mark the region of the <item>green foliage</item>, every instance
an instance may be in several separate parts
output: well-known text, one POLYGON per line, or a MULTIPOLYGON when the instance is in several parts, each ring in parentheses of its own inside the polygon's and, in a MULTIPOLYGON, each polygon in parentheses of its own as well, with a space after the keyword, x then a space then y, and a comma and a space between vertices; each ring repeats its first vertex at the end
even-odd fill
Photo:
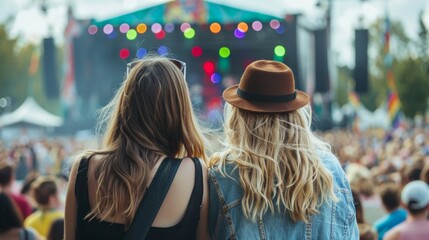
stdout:
MULTIPOLYGON (((421 13, 419 21, 420 27, 419 34, 420 40, 416 42, 411 40, 406 34, 402 25, 398 22, 391 22, 391 28, 390 53, 393 57, 393 63, 392 67, 394 75, 397 90, 401 103, 401 109, 407 117, 413 118, 418 113, 424 113, 427 109, 427 102, 429 95, 429 52, 428 32, 426 27, 421 18, 421 13), (418 53, 416 58, 416 49, 418 53)), ((374 110, 387 101, 387 96, 388 90, 386 72, 386 54, 384 51, 384 43, 385 19, 380 19, 370 26, 369 47, 370 56, 369 59, 369 91, 361 95, 361 102, 370 110, 374 110)), ((337 92, 337 99, 340 100, 340 94, 337 92)), ((342 74, 339 68, 339 79, 342 74)))
POLYGON ((352 86, 350 86, 352 81, 351 80, 351 72, 352 70, 346 66, 338 66, 337 68, 338 74, 336 87, 335 92, 335 97, 339 106, 341 106, 347 103, 348 101, 348 93, 352 86))
POLYGON ((429 80, 427 77, 427 72, 425 72, 424 65, 420 59, 416 58, 408 58, 395 65, 397 69, 397 79, 396 81, 398 94, 401 101, 401 108, 404 113, 407 117, 413 118, 416 114, 420 113, 421 114, 426 112, 427 106, 427 100, 429 96, 429 80))
MULTIPOLYGON (((0 25, 0 56, 2 56, 2 60, 0 64, 0 98, 5 97, 10 97, 12 106, 10 106, 9 110, 13 110, 20 106, 27 96, 33 96, 36 100, 43 108, 52 113, 57 114, 60 112, 60 108, 59 99, 48 99, 44 91, 44 84, 41 71, 42 63, 39 61, 39 67, 34 75, 29 75, 29 69, 31 62, 32 55, 40 50, 36 46, 28 44, 18 48, 18 39, 8 37, 5 25, 0 25)), ((61 55, 61 50, 57 52, 61 55)), ((57 66, 61 66, 59 62, 57 66)))

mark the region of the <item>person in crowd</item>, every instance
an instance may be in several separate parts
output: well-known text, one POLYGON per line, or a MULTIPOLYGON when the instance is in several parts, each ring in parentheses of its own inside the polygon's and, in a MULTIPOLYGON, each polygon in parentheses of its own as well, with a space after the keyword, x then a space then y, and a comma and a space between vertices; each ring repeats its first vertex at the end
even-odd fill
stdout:
POLYGON ((63 218, 59 218, 53 222, 50 228, 47 238, 47 240, 63 240, 64 238, 64 220, 63 218))
POLYGON ((28 229, 23 227, 23 220, 22 215, 18 209, 14 201, 9 195, 2 191, 0 191, 0 240, 32 240, 41 239, 37 235, 32 229, 28 229))
POLYGON ((388 214, 374 223, 374 227, 378 234, 378 239, 382 240, 385 233, 392 228, 406 220, 407 212, 400 206, 400 186, 396 183, 390 182, 392 183, 386 183, 381 185, 379 193, 384 207, 388 214))
POLYGON ((4 192, 10 195, 10 196, 18 207, 24 219, 29 216, 32 212, 32 209, 29 203, 24 196, 18 193, 13 192, 12 190, 12 186, 14 182, 14 169, 13 165, 8 162, 8 161, 0 159, 0 188, 4 192))
POLYGON ((35 200, 31 186, 37 179, 40 175, 38 172, 30 172, 26 177, 23 183, 22 184, 20 193, 24 196, 29 204, 30 204, 32 211, 33 212, 37 210, 37 203, 35 200))
POLYGON ((213 155, 210 160, 209 183, 210 193, 209 230, 211 239, 358 239, 359 235, 355 215, 355 210, 349 184, 337 158, 331 153, 329 145, 314 135, 311 130, 311 114, 310 99, 307 94, 295 89, 295 80, 291 69, 283 63, 267 60, 258 60, 248 65, 243 74, 238 85, 231 86, 223 92, 223 98, 226 102, 224 115, 225 119, 226 149, 213 155))
POLYGON ((139 204, 156 173, 167 173, 167 167, 161 168, 163 162, 180 161, 180 165, 169 190, 147 234, 146 239, 208 239, 208 201, 207 168, 202 160, 206 159, 203 135, 194 115, 186 82, 184 76, 186 64, 180 61, 164 57, 151 56, 128 65, 127 76, 115 97, 107 107, 109 114, 107 118, 108 123, 101 150, 91 151, 74 163, 71 172, 66 200, 65 219, 65 239, 122 239, 134 219, 139 204))
POLYGON ((359 233, 359 239, 362 240, 373 240, 377 239, 377 235, 373 229, 370 224, 366 223, 364 217, 364 212, 361 200, 358 193, 352 189, 352 194, 356 212, 356 220, 358 225, 359 233))
POLYGON ((59 218, 63 218, 64 216, 63 212, 59 210, 60 202, 59 193, 56 181, 54 178, 46 176, 40 176, 34 183, 34 196, 36 201, 38 205, 38 209, 33 213, 25 219, 24 224, 26 227, 30 227, 37 231, 40 236, 47 237, 50 227, 55 220, 59 218))
POLYGON ((429 162, 426 162, 423 168, 421 173, 420 180, 424 181, 425 182, 429 185, 429 162))
POLYGON ((406 220, 402 223, 393 228, 386 233, 383 239, 388 240, 400 240, 398 239, 416 240, 429 239, 429 221, 427 218, 429 211, 429 187, 424 181, 418 180, 408 183, 403 189, 401 195, 401 200, 407 211, 408 212, 406 220))

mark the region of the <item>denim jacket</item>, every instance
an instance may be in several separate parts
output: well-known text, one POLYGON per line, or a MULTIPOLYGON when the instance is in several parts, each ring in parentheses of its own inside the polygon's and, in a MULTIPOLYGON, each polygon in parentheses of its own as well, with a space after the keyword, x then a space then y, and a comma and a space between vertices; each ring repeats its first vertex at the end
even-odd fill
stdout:
POLYGON ((227 174, 233 178, 222 176, 219 172, 212 169, 209 170, 210 203, 209 218, 209 229, 211 240, 236 239, 242 240, 265 239, 297 239, 302 240, 319 239, 345 239, 350 240, 359 239, 359 235, 357 225, 353 200, 349 184, 347 180, 344 172, 335 156, 329 153, 321 154, 321 159, 327 169, 332 173, 334 182, 334 192, 339 201, 335 202, 330 200, 326 202, 318 209, 320 213, 312 216, 307 224, 301 221, 293 222, 288 213, 284 214, 280 212, 276 212, 273 214, 269 211, 260 219, 256 222, 252 222, 245 218, 244 214, 241 207, 241 201, 243 194, 243 190, 239 183, 238 168, 236 169, 234 164, 227 164, 225 168, 227 174))

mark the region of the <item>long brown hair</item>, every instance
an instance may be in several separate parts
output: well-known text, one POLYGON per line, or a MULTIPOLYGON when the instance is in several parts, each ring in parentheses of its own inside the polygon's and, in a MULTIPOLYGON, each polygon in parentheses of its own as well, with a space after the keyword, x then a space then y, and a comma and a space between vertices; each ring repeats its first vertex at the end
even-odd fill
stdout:
POLYGON ((205 159, 203 137, 194 115, 186 82, 182 73, 168 58, 160 57, 149 57, 141 61, 133 67, 114 98, 103 110, 104 116, 107 126, 104 136, 101 150, 92 152, 92 154, 103 154, 103 158, 96 171, 97 185, 95 199, 96 204, 86 218, 97 218, 103 220, 109 217, 120 215, 124 216, 126 227, 131 223, 138 206, 149 180, 149 173, 155 163, 156 159, 163 155, 181 158, 188 156, 193 156, 205 159))

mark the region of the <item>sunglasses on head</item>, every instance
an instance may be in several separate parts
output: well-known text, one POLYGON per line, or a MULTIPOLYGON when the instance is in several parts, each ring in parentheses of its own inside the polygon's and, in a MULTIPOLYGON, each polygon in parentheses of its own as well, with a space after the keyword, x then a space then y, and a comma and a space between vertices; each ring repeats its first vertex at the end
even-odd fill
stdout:
MULTIPOLYGON (((185 79, 186 79, 186 63, 182 61, 176 59, 170 58, 167 59, 174 64, 183 74, 185 79)), ((137 60, 132 62, 131 62, 127 64, 127 69, 126 74, 127 72, 127 78, 131 70, 135 65, 141 61, 142 60, 137 60)))

